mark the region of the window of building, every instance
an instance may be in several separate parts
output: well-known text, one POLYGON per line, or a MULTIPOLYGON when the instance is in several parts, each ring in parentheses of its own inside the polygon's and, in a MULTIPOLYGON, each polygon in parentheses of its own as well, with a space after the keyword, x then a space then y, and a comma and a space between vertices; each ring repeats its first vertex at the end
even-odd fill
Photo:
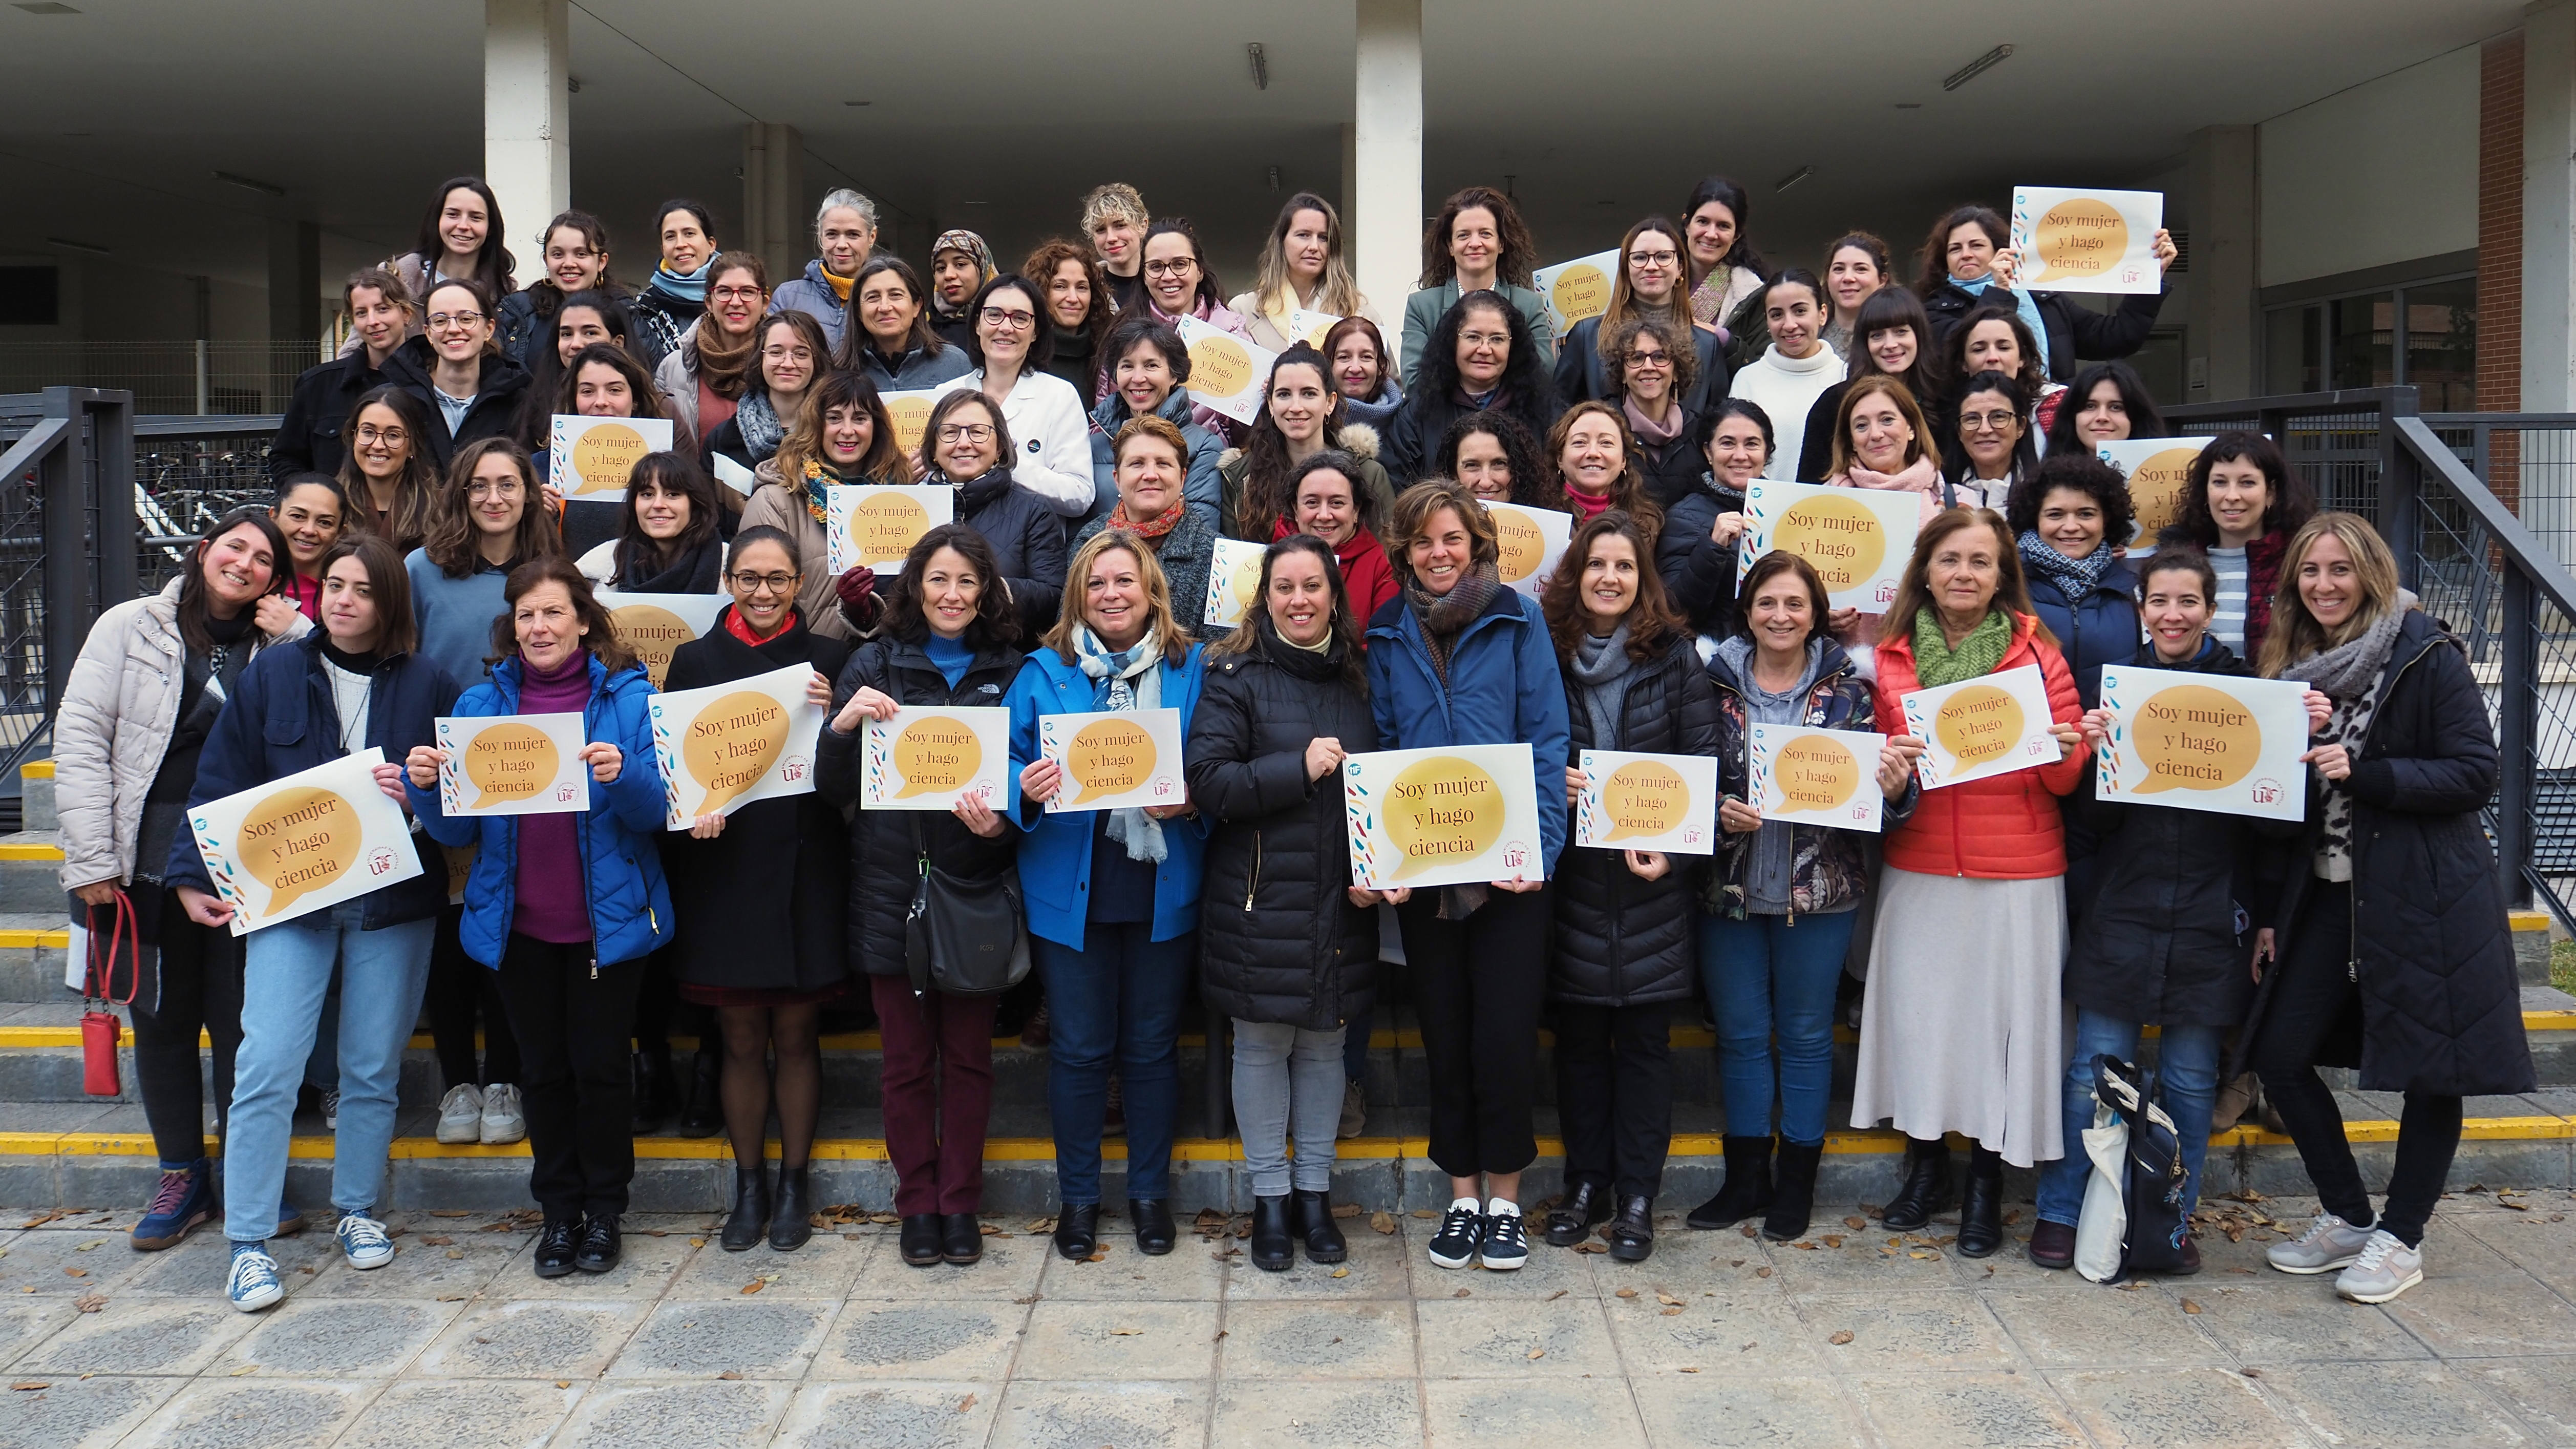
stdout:
POLYGON ((2272 308, 2264 315, 2264 390, 2275 394, 2402 385, 2416 386, 2425 412, 2467 411, 2475 409, 2476 289, 2474 275, 2454 275, 2272 308))

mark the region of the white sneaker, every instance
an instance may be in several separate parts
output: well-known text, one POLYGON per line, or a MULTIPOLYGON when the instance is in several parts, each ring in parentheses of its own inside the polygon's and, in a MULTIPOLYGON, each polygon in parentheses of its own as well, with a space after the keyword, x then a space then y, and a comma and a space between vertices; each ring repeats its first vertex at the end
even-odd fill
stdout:
POLYGON ((2265 1253, 2270 1266, 2279 1271, 2299 1275, 2316 1275, 2342 1268, 2358 1260, 2373 1235, 2371 1229, 2356 1227, 2331 1212, 2320 1212, 2301 1236, 2292 1242, 2270 1244, 2265 1253))
POLYGON ((327 1130, 336 1131, 341 1097, 341 1093, 336 1087, 323 1092, 321 1102, 322 1112, 327 1130))
POLYGON ((497 1083, 484 1090, 479 1135, 480 1142, 485 1145, 504 1145, 518 1142, 526 1138, 527 1128, 520 1089, 513 1084, 497 1083))
POLYGON ((2358 1257, 2339 1274, 2335 1287, 2340 1296, 2366 1305, 2387 1302, 2423 1280, 2421 1247, 2409 1247, 2392 1234, 2383 1230, 2372 1232, 2358 1257))
POLYGON ((452 1145, 473 1144, 479 1140, 485 1107, 484 1094, 478 1086, 468 1083, 450 1088, 442 1098, 436 1136, 438 1143, 452 1145))
POLYGON ((350 1266, 358 1270, 375 1269, 391 1261, 395 1254, 394 1246, 384 1224, 365 1215, 352 1213, 341 1218, 336 1229, 336 1235, 350 1266))

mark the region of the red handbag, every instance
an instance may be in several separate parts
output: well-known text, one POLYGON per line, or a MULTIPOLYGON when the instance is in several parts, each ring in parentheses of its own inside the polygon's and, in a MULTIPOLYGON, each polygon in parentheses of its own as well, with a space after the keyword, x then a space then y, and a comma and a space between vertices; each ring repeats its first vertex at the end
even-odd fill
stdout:
POLYGON ((81 1024, 84 1092, 89 1095, 111 1097, 121 1094, 118 1054, 123 1034, 123 1020, 109 1007, 132 1004, 140 984, 140 933, 129 896, 119 888, 112 901, 112 924, 102 950, 102 938, 95 926, 96 907, 89 908, 85 918, 88 958, 84 981, 84 1014, 81 1024), (130 987, 122 1000, 113 997, 113 973, 120 947, 128 954, 130 987))

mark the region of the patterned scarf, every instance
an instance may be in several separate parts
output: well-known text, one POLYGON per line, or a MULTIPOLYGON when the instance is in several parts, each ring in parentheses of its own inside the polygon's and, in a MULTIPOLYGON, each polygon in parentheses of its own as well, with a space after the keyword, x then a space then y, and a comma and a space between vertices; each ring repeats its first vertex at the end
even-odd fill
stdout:
POLYGON ((1950 685, 1985 676, 1998 666, 2012 641, 2013 625, 2007 611, 1993 608, 1954 650, 1948 644, 1936 609, 1926 605, 1916 614, 1912 640, 1918 680, 1926 688, 1950 685))
POLYGON ((755 462, 774 456, 783 438, 783 423, 765 388, 745 393, 733 417, 747 447, 755 462))
POLYGON ((1689 299, 1692 316, 1696 322, 1713 326, 1723 324, 1726 298, 1731 286, 1734 269, 1731 264, 1721 262, 1712 268, 1690 295, 1689 299))
POLYGON ((1401 587, 1421 626, 1426 645, 1444 689, 1448 685, 1450 653, 1458 636, 1490 603, 1501 586, 1497 566, 1491 562, 1475 565, 1445 596, 1434 595, 1423 589, 1407 567, 1401 587))
POLYGON ((1105 527, 1124 531, 1146 541, 1159 552, 1160 540, 1178 525, 1186 511, 1185 506, 1176 503, 1152 520, 1139 523, 1129 518, 1123 498, 1113 509, 1105 527))
MULTIPOLYGON (((1071 634, 1079 668, 1094 684, 1094 709, 1118 712, 1160 708, 1160 680, 1157 665, 1163 662, 1158 632, 1149 628, 1143 638, 1125 651, 1111 651, 1088 627, 1078 624, 1071 634)), ((1124 845, 1130 859, 1160 863, 1168 855, 1160 823, 1137 806, 1112 810, 1105 829, 1110 839, 1124 845)))
POLYGON ((809 458, 804 464, 803 479, 806 506, 815 523, 829 527, 828 487, 848 482, 836 468, 818 458, 809 458))
POLYGON ((2024 529, 2017 539, 2018 551, 2027 570, 2053 582, 2073 607, 2092 592, 2113 560, 2114 555, 2107 537, 2089 554, 2081 558, 2069 558, 2043 539, 2035 529, 2024 529))
MULTIPOLYGON (((2411 592, 2401 591, 2400 602, 2360 635, 2342 645, 2288 664, 2281 673, 2283 679, 2301 679, 2334 701, 2326 727, 2316 737, 2319 741, 2342 744, 2357 763, 2384 689, 2384 675, 2397 633, 2405 616, 2418 602, 2411 592)), ((2352 800, 2349 780, 2331 781, 2318 777, 2322 795, 2321 833, 2312 864, 2318 876, 2329 881, 2351 880, 2352 800)))

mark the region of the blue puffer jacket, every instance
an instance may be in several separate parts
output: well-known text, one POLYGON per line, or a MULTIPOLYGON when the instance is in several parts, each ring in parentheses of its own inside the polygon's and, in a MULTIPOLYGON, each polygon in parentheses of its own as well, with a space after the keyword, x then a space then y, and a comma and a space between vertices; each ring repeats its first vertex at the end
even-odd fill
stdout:
POLYGON ((1434 665, 1418 619, 1402 592, 1379 610, 1368 627, 1367 671, 1381 750, 1527 742, 1531 745, 1545 866, 1551 877, 1566 840, 1566 801, 1563 784, 1569 749, 1569 724, 1562 674, 1537 600, 1503 587, 1476 618, 1467 623, 1452 647, 1446 687, 1434 665))
MULTIPOLYGON (((1218 517, 1223 492, 1217 464, 1224 448, 1222 439, 1195 421, 1190 396, 1184 389, 1176 388, 1156 413, 1179 428, 1189 446, 1184 485, 1184 501, 1222 535, 1224 522, 1218 517)), ((1090 413, 1091 429, 1089 434, 1097 499, 1091 518, 1103 517, 1116 505, 1114 438, 1133 415, 1125 398, 1114 391, 1090 413)))
POLYGON ((2104 571, 2093 589, 2079 600, 2070 601, 2056 582, 2025 563, 2024 569, 2034 611, 2053 636, 2072 673, 2084 708, 2089 709, 2098 704, 2101 672, 2105 665, 2130 663, 2142 640, 2134 598, 2136 579, 2127 563, 2115 559, 2104 571))
MULTIPOLYGON (((1098 812, 1088 811, 1047 812, 1042 804, 1022 798, 1012 821, 1027 833, 1017 856, 1030 932, 1076 950, 1082 950, 1088 916, 1088 892, 1098 812)), ((1004 701, 1012 713, 1011 773, 1014 780, 1039 754, 1038 719, 1041 715, 1095 712, 1093 682, 1052 648, 1041 648, 1029 654, 1004 701)), ((1156 871, 1151 939, 1167 941, 1196 929, 1208 825, 1205 815, 1196 813, 1162 821, 1167 856, 1156 871)), ((1181 665, 1158 664, 1161 707, 1179 710, 1181 737, 1187 741, 1200 691, 1202 646, 1193 644, 1181 665)))
MULTIPOLYGON (((317 629, 287 644, 262 650, 243 671, 205 743, 188 803, 193 807, 344 757, 339 718, 321 655, 324 634, 317 629)), ((406 653, 380 662, 373 671, 364 744, 381 748, 388 763, 402 763, 413 747, 434 742, 434 719, 448 711, 458 686, 426 656, 406 653)), ((434 917, 445 904, 445 866, 436 852, 422 852, 423 874, 365 895, 362 927, 369 930, 434 917)), ((192 834, 182 829, 173 843, 164 878, 170 886, 190 886, 210 896, 216 893, 192 834)))
POLYGON ((790 311, 802 312, 820 324, 835 355, 841 350, 848 309, 825 278, 825 269, 819 257, 806 262, 802 274, 781 284, 772 295, 768 313, 775 315, 790 311))
MULTIPOLYGON (((674 918, 656 841, 665 819, 664 789, 652 743, 647 701, 654 691, 642 665, 611 674, 595 656, 590 660, 591 698, 584 711, 588 740, 615 744, 624 756, 619 777, 610 785, 591 784, 593 804, 576 822, 597 965, 640 958, 672 939, 674 918)), ((469 957, 496 969, 508 940, 515 902, 519 818, 513 816, 445 817, 435 788, 425 791, 406 780, 406 791, 428 834, 446 846, 478 846, 465 889, 461 942, 469 957)), ((493 666, 491 680, 463 693, 454 706, 455 716, 480 718, 518 714, 523 666, 516 655, 493 666)))

